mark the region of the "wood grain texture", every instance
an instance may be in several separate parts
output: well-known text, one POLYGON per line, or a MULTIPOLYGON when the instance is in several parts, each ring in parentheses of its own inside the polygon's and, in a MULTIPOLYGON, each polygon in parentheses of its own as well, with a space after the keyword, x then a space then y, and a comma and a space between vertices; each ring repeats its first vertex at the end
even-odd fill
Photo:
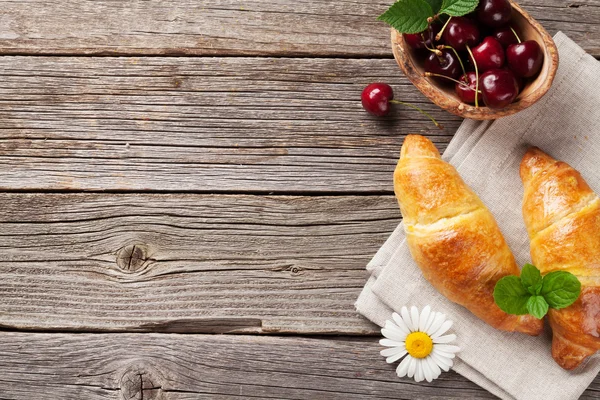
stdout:
MULTIPOLYGON (((244 336, 130 334, 30 334, 0 332, 0 397, 15 400, 81 400, 160 399, 164 400, 203 399, 219 400, 228 399, 309 399, 314 400, 415 399, 494 399, 494 396, 453 372, 445 374, 430 384, 419 384, 396 377, 395 366, 387 364, 379 354, 381 348, 375 338, 366 341, 348 337, 343 340, 244 336)), ((595 384, 589 392, 593 393, 599 387, 595 384)))
MULTIPOLYGON (((15 400, 81 400, 112 400, 133 399, 137 400, 246 399, 286 399, 337 400, 390 399, 400 400, 497 399, 493 395, 454 372, 444 373, 435 382, 418 384, 408 379, 396 378, 395 365, 388 365, 379 354, 381 348, 376 339, 341 338, 336 339, 218 335, 104 334, 49 334, 0 332, 0 398, 15 400)), ((600 393, 600 379, 596 379, 583 395, 582 400, 597 399, 600 393)))
POLYGON ((461 121, 427 101, 403 76, 393 59, 380 60, 240 58, 172 58, 0 57, 0 64, 4 77, 0 83, 0 190, 81 190, 309 193, 322 192, 392 192, 391 178, 404 136, 409 133, 427 134, 443 151, 461 121), (387 81, 395 87, 396 98, 419 104, 447 127, 440 131, 425 117, 413 110, 397 107, 389 118, 379 119, 369 115, 361 108, 360 95, 363 88, 372 81, 387 81))
MULTIPOLYGON (((61 1, 31 0, 26 3, 4 0, 0 4, 2 11, 0 37, 0 54, 29 54, 196 55, 350 56, 355 57, 390 56, 389 33, 385 23, 376 21, 376 17, 387 9, 392 1, 350 0, 309 0, 298 2, 283 0, 209 0, 131 1, 123 2, 107 0, 90 1, 72 0, 61 1)), ((600 53, 600 0, 574 0, 566 2, 559 0, 523 0, 518 2, 551 33, 561 30, 597 57, 600 53)))
POLYGON ((343 196, 321 197, 191 195, 25 194, 0 194, 0 326, 13 329, 98 331, 194 332, 321 333, 372 334, 377 330, 356 312, 353 305, 367 279, 366 264, 400 221, 400 214, 393 196, 343 196))

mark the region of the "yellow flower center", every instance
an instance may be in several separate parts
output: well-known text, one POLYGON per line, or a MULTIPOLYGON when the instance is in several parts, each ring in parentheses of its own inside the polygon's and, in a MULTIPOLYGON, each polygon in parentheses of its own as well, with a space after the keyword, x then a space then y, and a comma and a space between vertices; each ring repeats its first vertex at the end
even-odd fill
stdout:
POLYGON ((406 349, 411 356, 415 358, 424 358, 428 356, 433 350, 433 344, 432 340, 426 333, 420 332, 412 332, 406 337, 405 343, 406 349))

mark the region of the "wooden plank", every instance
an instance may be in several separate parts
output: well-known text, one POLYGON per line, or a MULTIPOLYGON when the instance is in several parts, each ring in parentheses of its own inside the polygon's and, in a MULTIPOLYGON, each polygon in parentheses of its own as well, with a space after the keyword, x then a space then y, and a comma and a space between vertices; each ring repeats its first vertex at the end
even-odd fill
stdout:
POLYGON ((353 305, 367 279, 366 264, 400 221, 400 214, 393 196, 349 196, 317 197, 196 195, 42 194, 5 194, 0 197, 0 327, 31 330, 192 332, 196 333, 257 332, 373 334, 377 329, 356 312, 353 305))
MULTIPOLYGON (((286 0, 260 0, 251 2, 239 0, 204 0, 200 3, 192 0, 114 2, 109 0, 86 1, 70 0, 56 2, 45 0, 29 0, 26 6, 21 2, 2 0, 0 4, 2 11, 0 43, 0 54, 28 54, 197 55, 225 55, 350 56, 355 57, 390 56, 388 27, 375 19, 393 2, 388 0, 337 0, 308 0, 297 2, 286 0)), ((556 0, 524 0, 519 2, 552 33, 562 30, 594 55, 600 56, 600 0, 574 0, 567 2, 556 0)))
POLYGON ((132 334, 43 334, 7 333, 0 333, 0 397, 13 400, 80 399, 92 400, 151 399, 171 400, 196 399, 308 399, 315 400, 412 399, 495 399, 488 392, 453 372, 444 374, 437 380, 429 384, 420 384, 396 377, 394 366, 387 364, 379 354, 380 347, 375 338, 369 340, 345 339, 341 340, 286 337, 132 334))
POLYGON ((392 193, 392 176, 404 135, 423 132, 444 148, 462 120, 441 110, 427 100, 406 80, 393 60, 234 58, 180 58, 0 57, 0 66, 5 78, 0 83, 0 190, 83 190, 228 192, 329 193, 363 192, 392 193), (372 81, 386 81, 395 87, 396 98, 418 103, 447 127, 441 132, 425 116, 406 108, 399 108, 387 119, 372 118, 361 108, 360 95, 363 88, 372 81))
MULTIPOLYGON (((238 398, 336 400, 392 399, 399 400, 495 399, 496 397, 454 372, 445 373, 431 383, 420 383, 395 377, 395 365, 388 365, 379 354, 381 347, 375 338, 362 340, 355 338, 331 339, 235 335, 87 334, 46 334, 1 332, 0 337, 0 397, 15 400, 40 400, 71 399, 101 400, 142 399, 180 400, 203 399, 218 400, 238 398)), ((597 399, 600 391, 600 378, 597 378, 583 395, 582 400, 597 399)))

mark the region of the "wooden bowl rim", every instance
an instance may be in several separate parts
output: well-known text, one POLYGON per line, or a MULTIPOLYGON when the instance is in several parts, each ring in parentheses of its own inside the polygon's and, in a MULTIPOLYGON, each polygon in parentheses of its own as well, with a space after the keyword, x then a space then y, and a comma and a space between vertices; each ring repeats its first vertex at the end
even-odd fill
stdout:
POLYGON ((478 120, 489 120, 511 115, 531 106, 547 93, 553 82, 558 68, 559 57, 556 45, 547 31, 533 18, 514 1, 509 0, 513 8, 540 34, 545 46, 544 53, 551 58, 547 61, 549 66, 545 80, 538 88, 503 109, 492 109, 488 107, 475 107, 448 96, 436 85, 432 83, 417 70, 409 53, 405 46, 402 34, 392 28, 391 32, 392 50, 395 58, 399 66, 411 82, 426 96, 434 103, 443 109, 461 117, 478 120))

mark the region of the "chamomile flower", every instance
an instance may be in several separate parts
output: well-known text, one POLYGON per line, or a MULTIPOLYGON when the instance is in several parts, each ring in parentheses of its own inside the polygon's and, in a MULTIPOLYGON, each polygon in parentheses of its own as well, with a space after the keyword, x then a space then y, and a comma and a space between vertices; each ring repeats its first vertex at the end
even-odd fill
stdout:
POLYGON ((420 314, 417 308, 413 306, 410 311, 406 307, 402 307, 400 315, 396 313, 392 314, 393 322, 388 319, 381 331, 385 339, 380 340, 381 345, 388 347, 379 353, 386 358, 387 363, 392 363, 404 358, 397 367, 396 372, 399 377, 408 376, 418 382, 425 380, 429 382, 439 377, 443 371, 447 372, 453 365, 453 359, 460 348, 454 345, 450 345, 456 338, 455 334, 445 334, 453 324, 452 320, 447 320, 445 314, 437 312, 432 312, 430 306, 426 306, 420 314))

